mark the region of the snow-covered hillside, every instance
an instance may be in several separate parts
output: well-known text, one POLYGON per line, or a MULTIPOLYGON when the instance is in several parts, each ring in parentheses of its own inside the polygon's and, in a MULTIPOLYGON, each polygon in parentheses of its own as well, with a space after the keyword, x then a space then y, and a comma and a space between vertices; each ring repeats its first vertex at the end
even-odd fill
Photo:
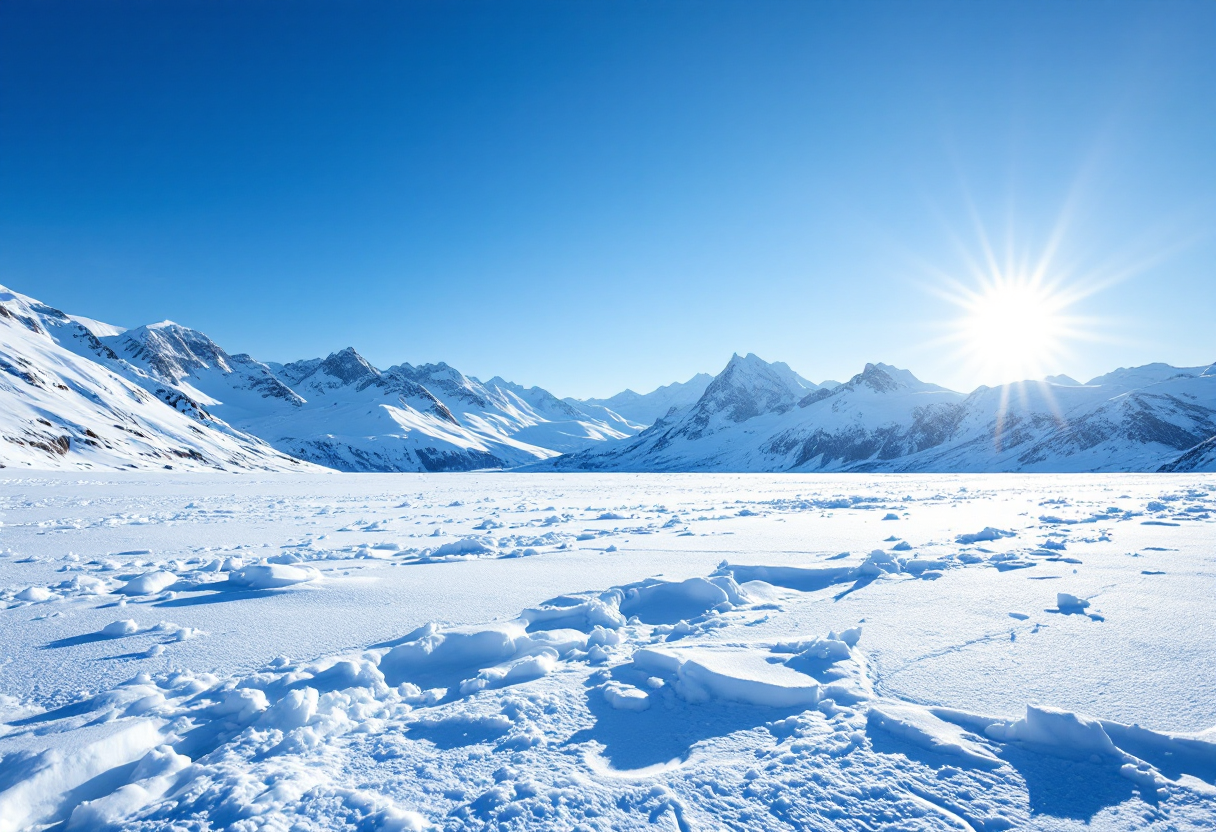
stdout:
MULTIPOLYGON (((484 384, 444 364, 415 367, 404 363, 381 372, 350 347, 327 357, 271 366, 243 354, 230 354, 202 332, 167 321, 126 330, 86 318, 69 316, 36 301, 13 294, 13 299, 59 349, 74 354, 73 365, 80 376, 100 380, 114 375, 178 411, 283 465, 283 455, 347 471, 432 471, 514 467, 635 434, 643 428, 603 408, 583 408, 562 401, 539 387, 525 388, 497 378, 484 384), (282 453, 273 453, 260 439, 282 453)), ((57 361, 13 342, 14 362, 54 374, 57 361)), ((56 466, 126 464, 89 454, 82 457, 71 444, 63 454, 54 453, 56 466)), ((36 447, 58 448, 63 443, 42 438, 36 447)), ((171 433, 154 441, 175 446, 179 444, 171 433)), ((48 418, 59 413, 54 403, 46 403, 48 418)), ((245 465, 229 453, 224 465, 245 465)), ((37 465, 38 452, 23 462, 37 465)))
POLYGON ((280 365, 265 365, 244 355, 231 356, 202 333, 166 322, 104 339, 115 351, 176 387, 190 393, 238 427, 260 437, 290 455, 344 471, 443 471, 512 467, 544 459, 600 441, 623 438, 638 430, 618 417, 612 424, 577 411, 540 388, 527 389, 496 379, 486 385, 443 363, 415 367, 405 363, 379 371, 351 347, 321 358, 280 365))
POLYGON ((1109 373, 1080 386, 1031 382, 977 390, 961 405, 957 427, 945 443, 900 462, 895 470, 940 471, 1154 471, 1182 453, 1216 435, 1216 374, 1209 373, 1207 367, 1175 368, 1160 364, 1109 373))
MULTIPOLYGON (((563 457, 552 464, 562 470, 686 471, 1058 471, 1155 471, 1216 434, 1216 372, 1209 367, 1177 368, 1159 364, 1114 371, 1081 386, 1067 378, 982 388, 967 396, 921 381, 908 371, 877 362, 844 384, 799 395, 779 368, 751 355, 733 358, 696 403, 658 422, 632 440, 563 457)), ((1201 452, 1178 464, 1211 466, 1201 452)))
POLYGON ((1163 472, 1216 472, 1216 436, 1213 437, 1199 444, 1185 452, 1176 459, 1164 464, 1159 470, 1163 472))
POLYGON ((0 434, 0 462, 1 466, 46 469, 97 469, 114 468, 299 470, 310 467, 229 426, 209 412, 203 402, 126 362, 100 341, 87 326, 40 302, 0 287, 0 434))

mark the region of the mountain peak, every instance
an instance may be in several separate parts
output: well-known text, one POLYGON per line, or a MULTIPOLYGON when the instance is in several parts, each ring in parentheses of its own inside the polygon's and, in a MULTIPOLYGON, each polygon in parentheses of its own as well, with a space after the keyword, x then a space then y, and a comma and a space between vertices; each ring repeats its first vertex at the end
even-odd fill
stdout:
POLYGON ((230 356, 205 334, 167 320, 141 326, 102 339, 104 343, 129 360, 141 363, 156 377, 175 384, 184 378, 206 368, 216 368, 223 372, 231 372, 230 356))
POLYGON ((887 365, 871 363, 867 363, 861 373, 853 377, 847 385, 854 388, 865 386, 879 393, 891 392, 907 385, 897 380, 892 374, 887 371, 887 365))
POLYGON ((862 372, 849 381, 845 386, 860 384, 867 386, 879 392, 890 392, 900 389, 908 389, 914 392, 951 392, 939 385, 922 381, 910 371, 880 362, 866 363, 862 372))
POLYGON ((801 391, 787 375, 751 352, 742 358, 736 352, 725 367, 710 383, 695 407, 691 422, 694 434, 701 435, 713 416, 721 413, 728 421, 739 423, 768 412, 786 412, 795 405, 801 391))
POLYGON ((348 347, 333 353, 321 362, 320 369, 324 370, 327 374, 347 384, 355 383, 379 375, 378 371, 373 367, 352 347, 348 347))

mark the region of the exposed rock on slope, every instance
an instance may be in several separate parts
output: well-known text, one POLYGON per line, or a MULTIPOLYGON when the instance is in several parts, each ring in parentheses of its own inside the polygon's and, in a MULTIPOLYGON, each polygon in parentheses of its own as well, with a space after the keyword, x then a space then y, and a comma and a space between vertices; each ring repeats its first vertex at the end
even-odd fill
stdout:
POLYGON ((208 412, 198 401, 124 361, 83 325, 52 307, 0 287, 0 456, 0 464, 44 469, 133 468, 166 468, 190 470, 299 470, 308 466, 235 429, 208 412))
POLYGON ((794 400, 780 373, 758 358, 735 356, 695 405, 655 424, 633 440, 564 457, 553 464, 560 469, 655 471, 911 471, 934 472, 1038 471, 1154 471, 1164 465, 1211 465, 1203 449, 1189 450, 1216 434, 1216 373, 1207 367, 1179 368, 1161 364, 1118 370, 1081 385, 1068 378, 979 388, 968 397, 919 380, 908 371, 882 364, 871 364, 843 385, 812 390, 794 400))

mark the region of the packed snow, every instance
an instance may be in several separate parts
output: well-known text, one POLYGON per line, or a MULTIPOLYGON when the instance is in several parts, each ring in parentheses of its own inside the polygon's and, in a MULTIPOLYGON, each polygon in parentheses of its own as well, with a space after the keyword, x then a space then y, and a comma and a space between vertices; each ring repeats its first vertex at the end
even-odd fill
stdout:
POLYGON ((1210 475, 964 476, 514 474, 376 475, 8 472, 0 484, 0 605, 6 649, 0 672, 0 829, 265 830, 578 829, 1196 829, 1216 827, 1216 625, 1212 613, 1216 478, 1210 475))

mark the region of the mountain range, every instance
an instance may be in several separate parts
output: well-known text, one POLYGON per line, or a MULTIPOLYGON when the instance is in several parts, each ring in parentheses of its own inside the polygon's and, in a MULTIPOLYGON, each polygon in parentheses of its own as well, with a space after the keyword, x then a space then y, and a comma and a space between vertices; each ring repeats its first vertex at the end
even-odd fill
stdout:
POLYGON ((227 352, 203 333, 168 321, 127 329, 68 314, 0 286, 0 464, 9 467, 88 469, 447 471, 516 468, 527 470, 798 472, 1216 471, 1216 366, 1181 368, 1160 364, 1117 370, 1081 384, 1065 376, 978 389, 966 395, 918 379, 907 370, 875 362, 844 383, 808 381, 785 364, 736 354, 716 377, 703 373, 643 395, 628 390, 606 399, 560 399, 540 387, 526 387, 495 377, 484 383, 444 363, 376 368, 351 347, 327 356, 278 365, 227 352))

